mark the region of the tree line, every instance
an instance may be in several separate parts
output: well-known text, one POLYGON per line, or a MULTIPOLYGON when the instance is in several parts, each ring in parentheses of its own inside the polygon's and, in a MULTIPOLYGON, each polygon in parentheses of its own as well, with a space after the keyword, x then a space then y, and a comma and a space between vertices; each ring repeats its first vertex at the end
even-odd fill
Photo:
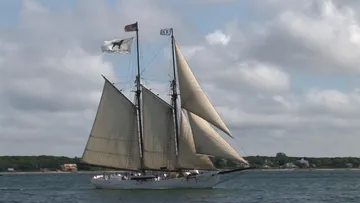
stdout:
POLYGON ((289 157, 282 153, 278 153, 276 157, 260 156, 252 156, 246 157, 246 161, 247 159, 251 165, 256 166, 261 168, 265 168, 266 166, 270 168, 285 168, 287 163, 292 163, 298 168, 355 168, 360 168, 360 158, 356 157, 289 157), (299 161, 299 160, 303 159, 307 161, 309 165, 307 165, 299 161))
MULTIPOLYGON (((279 168, 284 167, 287 163, 292 163, 300 168, 310 167, 315 168, 360 168, 360 158, 352 157, 323 157, 319 158, 309 157, 292 157, 288 156, 284 153, 279 152, 274 156, 249 156, 245 158, 251 165, 260 168, 279 168), (300 158, 308 161, 309 165, 299 162, 300 158)), ((0 156, 0 171, 7 171, 9 167, 19 171, 38 171, 45 168, 52 171, 61 169, 61 165, 66 164, 78 164, 78 170, 86 171, 105 170, 112 170, 109 169, 81 164, 80 158, 76 157, 72 158, 63 156, 47 156, 44 155, 40 156, 0 156)), ((233 161, 220 158, 211 158, 214 164, 218 168, 232 168, 239 167, 239 163, 233 161)))

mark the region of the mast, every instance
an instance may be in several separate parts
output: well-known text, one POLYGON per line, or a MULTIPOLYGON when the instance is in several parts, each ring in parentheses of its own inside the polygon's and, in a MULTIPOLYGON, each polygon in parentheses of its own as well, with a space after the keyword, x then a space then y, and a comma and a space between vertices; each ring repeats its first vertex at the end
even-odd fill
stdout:
POLYGON ((141 164, 141 170, 143 174, 145 174, 144 159, 143 139, 142 119, 141 106, 141 98, 140 100, 141 94, 141 89, 140 72, 140 68, 139 49, 139 37, 138 30, 139 32, 138 26, 138 22, 136 22, 136 37, 137 55, 137 67, 138 73, 136 77, 136 89, 137 87, 136 93, 137 105, 139 124, 139 134, 140 140, 141 164))
POLYGON ((172 87, 172 101, 174 110, 175 124, 175 133, 176 141, 175 139, 176 145, 176 149, 177 153, 176 160, 177 158, 177 163, 178 165, 179 147, 179 132, 178 119, 177 100, 178 96, 177 89, 176 77, 175 58, 175 41, 173 33, 173 28, 171 28, 171 39, 172 55, 173 73, 173 79, 171 83, 172 87))

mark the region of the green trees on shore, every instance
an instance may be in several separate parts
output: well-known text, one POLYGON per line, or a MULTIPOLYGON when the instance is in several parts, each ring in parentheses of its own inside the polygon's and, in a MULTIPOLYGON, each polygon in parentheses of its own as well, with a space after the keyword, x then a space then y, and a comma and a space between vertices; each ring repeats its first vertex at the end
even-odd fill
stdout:
POLYGON ((41 169, 45 168, 49 170, 55 170, 60 169, 61 165, 68 163, 77 163, 80 161, 79 158, 72 158, 61 156, 0 156, 0 171, 5 171, 9 168, 13 168, 18 171, 38 171, 41 169))
POLYGON ((246 158, 251 164, 260 167, 264 167, 275 168, 284 167, 290 163, 294 164, 297 168, 360 168, 360 158, 354 157, 297 157, 290 157, 285 154, 286 153, 278 152, 275 157, 261 156, 250 156, 246 158), (301 161, 302 159, 305 160, 305 163, 301 161))
MULTIPOLYGON (((290 163, 300 168, 312 167, 321 168, 359 168, 360 164, 360 158, 350 157, 337 157, 331 158, 325 157, 321 158, 301 157, 289 157, 284 153, 279 152, 275 157, 261 156, 250 156, 245 158, 252 165, 261 168, 276 168, 283 167, 290 163), (302 159, 306 160, 304 162, 298 161, 302 159)), ((7 171, 9 168, 13 168, 17 171, 39 171, 45 168, 49 170, 55 170, 60 169, 62 164, 74 163, 78 164, 78 170, 107 170, 99 167, 93 167, 81 164, 79 157, 72 158, 61 156, 0 156, 0 171, 7 171)), ((219 158, 211 158, 217 168, 233 168, 239 166, 236 162, 219 158)))

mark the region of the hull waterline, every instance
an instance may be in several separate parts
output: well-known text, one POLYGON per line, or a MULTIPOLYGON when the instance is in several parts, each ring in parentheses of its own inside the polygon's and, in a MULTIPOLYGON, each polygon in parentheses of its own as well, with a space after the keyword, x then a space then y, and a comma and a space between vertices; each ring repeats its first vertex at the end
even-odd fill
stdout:
POLYGON ((195 176, 169 179, 151 180, 122 180, 118 178, 111 179, 97 178, 91 178, 91 182, 96 188, 103 189, 210 189, 215 187, 220 179, 220 175, 216 173, 212 173, 200 174, 195 176))

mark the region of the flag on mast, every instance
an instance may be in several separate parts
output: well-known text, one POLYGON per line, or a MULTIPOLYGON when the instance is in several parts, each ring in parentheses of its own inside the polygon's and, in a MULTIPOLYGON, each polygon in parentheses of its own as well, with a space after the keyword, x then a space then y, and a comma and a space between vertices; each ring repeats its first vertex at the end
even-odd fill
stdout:
POLYGON ((127 54, 131 53, 131 48, 133 40, 133 37, 129 38, 123 39, 114 39, 109 41, 105 41, 103 45, 101 47, 102 52, 114 53, 127 54))
POLYGON ((173 29, 171 28, 165 28, 160 30, 160 35, 165 35, 170 36, 172 33, 173 29))
POLYGON ((136 22, 137 23, 130 24, 125 26, 124 28, 125 32, 131 32, 139 30, 138 29, 138 23, 136 22))

